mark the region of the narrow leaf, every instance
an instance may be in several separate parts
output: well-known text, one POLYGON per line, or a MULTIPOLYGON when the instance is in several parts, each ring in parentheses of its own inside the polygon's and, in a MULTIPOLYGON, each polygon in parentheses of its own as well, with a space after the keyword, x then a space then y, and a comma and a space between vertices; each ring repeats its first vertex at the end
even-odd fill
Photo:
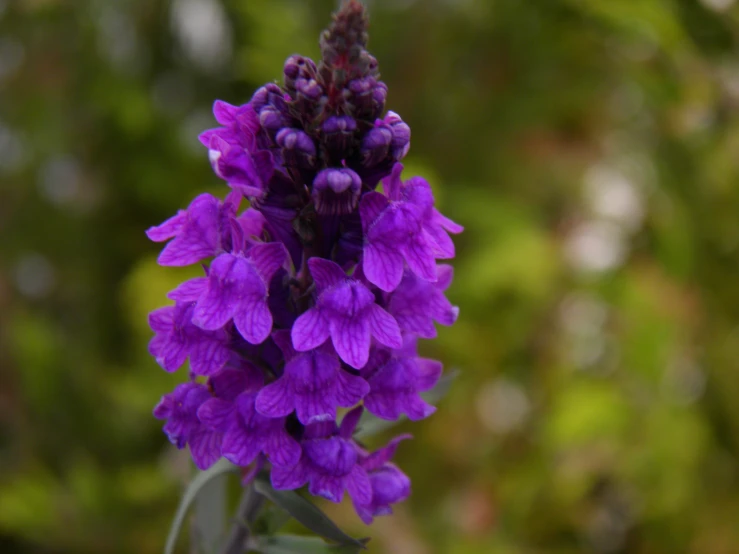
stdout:
MULTIPOLYGON (((358 438, 364 438, 381 432, 391 428, 408 418, 404 415, 395 421, 382 419, 377 417, 365 410, 360 420, 357 432, 353 435, 358 438)), ((456 379, 460 372, 459 370, 453 369, 442 376, 439 380, 434 388, 421 394, 422 398, 430 404, 435 404, 441 400, 448 392, 451 386, 452 382, 456 379)))
POLYGON ((364 543, 346 534, 316 506, 293 491, 278 491, 273 489, 266 475, 259 475, 253 484, 257 491, 282 508, 306 527, 325 538, 343 545, 351 545, 364 549, 364 543))
POLYGON ((188 511, 203 487, 212 479, 224 473, 236 470, 236 466, 224 459, 222 459, 207 470, 199 473, 192 480, 185 491, 178 507, 168 535, 164 550, 164 554, 172 554, 175 548, 176 542, 188 511))
POLYGON ((258 551, 264 554, 358 554, 364 545, 331 545, 318 538, 293 535, 281 535, 270 537, 261 537, 257 539, 257 547, 258 551))

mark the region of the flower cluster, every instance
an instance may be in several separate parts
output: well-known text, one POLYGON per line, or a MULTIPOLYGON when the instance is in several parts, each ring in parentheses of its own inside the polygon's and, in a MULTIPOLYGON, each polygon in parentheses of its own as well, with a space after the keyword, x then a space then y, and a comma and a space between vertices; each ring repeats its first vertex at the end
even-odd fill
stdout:
POLYGON ((418 395, 434 386, 443 370, 439 362, 418 356, 416 339, 436 336, 434 322, 451 326, 458 312, 443 295, 452 278, 452 268, 436 261, 455 257, 450 235, 463 229, 436 211, 430 185, 420 177, 401 180, 402 160, 410 146, 410 129, 395 112, 384 113, 387 86, 378 79, 377 62, 366 50, 366 18, 359 1, 346 2, 321 38, 321 63, 296 55, 285 61, 283 87, 271 83, 259 89, 248 103, 239 107, 216 101, 213 114, 220 126, 201 135, 215 173, 231 188, 224 200, 203 193, 171 219, 147 231, 151 240, 167 243, 157 261, 166 267, 203 263, 205 276, 187 281, 168 294, 174 305, 153 311, 149 322, 155 333, 149 350, 163 368, 173 373, 189 358, 191 379, 163 397, 154 412, 172 443, 181 448, 189 446, 195 464, 203 470, 222 457, 246 469, 269 467, 275 489, 294 489, 307 484, 311 493, 339 502, 346 490, 364 522, 391 511, 390 505, 409 496, 410 481, 390 460, 401 437, 371 454, 352 438, 363 409, 382 419, 424 419, 435 410, 418 395), (340 408, 352 408, 336 423, 340 408))

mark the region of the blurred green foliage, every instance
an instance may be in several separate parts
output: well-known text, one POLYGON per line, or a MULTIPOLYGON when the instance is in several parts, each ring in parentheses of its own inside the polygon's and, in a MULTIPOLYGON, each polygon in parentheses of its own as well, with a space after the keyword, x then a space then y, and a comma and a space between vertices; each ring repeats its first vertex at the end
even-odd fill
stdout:
MULTIPOLYGON (((372 0, 371 45, 390 89, 389 106, 413 126, 413 144, 407 168, 431 179, 443 211, 468 229, 457 241, 456 282, 448 294, 462 308, 459 323, 425 346, 426 353, 463 372, 436 415, 423 423, 403 426, 417 437, 401 447, 398 460, 415 482, 412 499, 371 528, 370 552, 394 554, 739 553, 739 57, 739 5, 730 0, 372 0)), ((195 136, 213 124, 209 111, 214 98, 245 103, 257 85, 280 78, 283 59, 293 51, 316 56, 318 36, 336 2, 325 0, 0 0, 0 456, 0 553, 159 553, 184 483, 192 472, 186 455, 171 449, 150 410, 183 376, 165 374, 147 354, 147 311, 166 303, 165 293, 190 272, 156 267, 157 246, 148 243, 142 231, 168 217, 204 189, 225 194, 195 136)), ((354 536, 368 535, 348 505, 326 508, 354 536)))

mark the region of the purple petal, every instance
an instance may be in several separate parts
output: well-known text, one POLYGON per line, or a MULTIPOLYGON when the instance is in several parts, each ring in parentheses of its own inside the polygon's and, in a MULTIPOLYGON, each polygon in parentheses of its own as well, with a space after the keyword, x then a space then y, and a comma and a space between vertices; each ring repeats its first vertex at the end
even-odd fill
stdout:
POLYGON ((221 456, 221 451, 222 433, 207 430, 203 430, 194 434, 190 439, 189 444, 193 460, 198 469, 205 470, 214 464, 221 456))
POLYGON ((393 439, 384 447, 379 449, 368 456, 361 462, 361 466, 370 472, 378 469, 391 460, 394 456, 398 446, 402 441, 412 439, 412 435, 408 434, 403 434, 393 439))
POLYGON ((436 360, 421 358, 416 358, 416 365, 417 369, 416 376, 417 391, 426 391, 432 389, 437 383, 440 378, 443 371, 443 367, 442 363, 436 360))
POLYGON ((458 224, 450 219, 446 217, 435 209, 434 210, 433 221, 442 227, 447 231, 454 234, 458 234, 464 231, 464 227, 458 224))
POLYGON ((277 431, 272 433, 268 436, 264 445, 264 449, 268 456, 274 467, 294 467, 299 462, 301 455, 301 449, 299 444, 282 428, 277 431))
POLYGON ((248 296, 243 298, 239 308, 233 316, 234 323, 237 329, 244 339, 253 344, 260 344, 268 338, 272 328, 273 321, 265 297, 248 296))
POLYGON ((213 430, 217 430, 224 431, 229 427, 233 413, 233 403, 217 398, 211 398, 201 405, 197 412, 198 419, 205 425, 213 430))
POLYGON ((316 284, 318 294, 320 294, 326 289, 340 284, 346 282, 347 278, 346 274, 339 265, 329 260, 314 257, 308 260, 308 265, 312 276, 316 284))
POLYGON ((369 231, 370 227, 375 223, 380 216, 389 206, 388 198, 379 192, 368 192, 362 198, 359 209, 362 225, 362 229, 365 234, 369 231))
POLYGON ((365 395, 369 393, 370 388, 368 383, 362 378, 358 376, 352 375, 346 371, 339 369, 336 375, 335 398, 336 404, 341 407, 351 407, 361 400, 365 395))
POLYGON ((289 390, 287 381, 284 377, 279 379, 275 382, 263 388, 259 393, 257 397, 255 406, 257 411, 264 416, 274 418, 287 416, 294 410, 291 391, 289 390))
POLYGON ((424 213, 428 210, 433 208, 434 202, 433 192, 430 185, 424 178, 416 176, 409 179, 402 185, 403 195, 406 201, 415 205, 420 208, 424 213))
POLYGON ((236 366, 230 366, 210 378, 208 383, 215 396, 229 401, 233 401, 242 393, 246 391, 249 392, 261 387, 264 378, 261 370, 255 367, 248 362, 242 361, 236 366))
POLYGON ((359 422, 364 410, 362 406, 359 406, 346 413, 341 422, 338 435, 345 439, 350 439, 354 432, 359 422))
POLYGON ((289 361, 298 354, 293 347, 290 331, 286 330, 279 330, 272 333, 272 339, 282 352, 285 360, 289 361))
POLYGON ((310 482, 309 489, 310 494, 316 496, 320 496, 336 503, 340 503, 343 499, 344 489, 343 483, 344 479, 324 474, 320 474, 313 477, 310 482))
POLYGON ((373 493, 371 483, 366 471, 361 467, 357 465, 352 470, 345 480, 346 487, 349 494, 353 501, 359 504, 367 504, 371 502, 373 493))
POLYGON ((302 487, 308 480, 308 471, 301 459, 298 464, 293 467, 286 467, 277 465, 272 467, 271 474, 271 481, 272 485, 275 490, 293 490, 302 487))
POLYGON ((284 265, 287 259, 287 251, 282 243, 277 242, 255 245, 249 252, 249 257, 254 265, 259 275, 265 282, 269 282, 272 277, 278 269, 284 265))
POLYGON ((239 108, 224 101, 216 100, 213 107, 213 113, 217 122, 222 125, 229 125, 235 121, 235 117, 239 110, 239 108))
POLYGON ((266 224, 266 220, 260 212, 252 208, 247 208, 237 219, 246 237, 261 237, 266 224))
POLYGON ((314 349, 321 345, 328 339, 330 334, 329 327, 329 322, 318 307, 314 307, 303 314, 296 320, 293 326, 291 334, 294 348, 298 351, 302 352, 314 349))
POLYGON ((206 288, 208 280, 206 277, 198 277, 184 282, 168 294, 167 297, 178 302, 196 302, 206 288))
POLYGON ((236 465, 242 466, 246 466, 252 463, 261 451, 260 445, 256 438, 254 433, 249 429, 242 425, 237 423, 230 428, 223 438, 222 452, 224 457, 236 465))
POLYGON ((437 264, 437 281, 436 285, 439 290, 446 290, 450 286, 453 279, 454 274, 454 270, 452 266, 447 264, 437 264))
POLYGON ((163 334, 157 334, 149 343, 148 348, 149 352, 156 360, 161 367, 170 373, 175 371, 183 365, 188 355, 188 350, 185 343, 179 340, 175 340, 163 334))
POLYGON ((156 333, 170 332, 172 328, 175 308, 171 306, 160 308, 153 311, 149 314, 149 325, 156 333))
POLYGON ((162 242, 176 236, 181 230, 187 218, 187 212, 184 210, 179 210, 177 214, 164 222, 158 226, 151 227, 146 232, 148 238, 155 242, 162 242))
POLYGON ((349 317, 335 318, 330 321, 330 332, 333 344, 338 354, 343 361, 356 369, 360 369, 366 364, 369 357, 370 339, 370 329, 368 321, 362 317, 351 318, 349 317))
POLYGON ((158 259, 159 265, 172 266, 183 266, 192 264, 215 254, 220 242, 220 222, 221 204, 219 200, 210 194, 202 194, 193 200, 187 210, 187 217, 177 235, 164 249, 158 259))
POLYGON ((382 344, 391 348, 400 348, 403 343, 399 327, 397 322, 394 317, 377 304, 370 306, 368 319, 371 334, 382 344))
POLYGON ((224 341, 212 336, 210 336, 203 332, 200 337, 191 339, 189 352, 190 356, 190 364, 193 372, 197 375, 210 376, 222 369, 231 356, 231 352, 227 345, 224 341))
POLYGON ((406 243, 404 250, 405 258, 411 271, 426 281, 432 282, 437 281, 436 264, 432 248, 424 230, 420 234, 416 235, 406 243))
POLYGON ((383 187, 389 199, 394 200, 400 200, 401 196, 402 182, 400 176, 404 168, 404 166, 400 163, 396 163, 392 169, 391 175, 382 180, 383 187))
POLYGON ((224 326, 231 318, 236 310, 240 308, 244 298, 255 294, 264 297, 266 293, 266 288, 246 259, 241 257, 228 254, 221 254, 211 265, 207 290, 199 299, 195 308, 193 320, 194 324, 204 329, 218 329, 224 326))
POLYGON ((303 442, 303 452, 310 460, 313 465, 322 473, 338 477, 342 477, 348 474, 357 462, 357 453, 355 448, 350 442, 338 437, 329 437, 331 438, 312 440, 303 442))
POLYGON ((401 281, 403 276, 404 262, 403 257, 397 248, 390 247, 380 242, 367 243, 364 248, 363 267, 364 274, 369 282, 377 286, 385 292, 389 292, 395 290, 401 281))

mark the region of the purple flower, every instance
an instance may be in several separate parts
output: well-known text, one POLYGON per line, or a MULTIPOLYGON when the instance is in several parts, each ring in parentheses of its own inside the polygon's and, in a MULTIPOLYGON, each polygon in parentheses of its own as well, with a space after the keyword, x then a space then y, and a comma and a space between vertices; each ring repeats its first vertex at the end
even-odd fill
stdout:
POLYGON ((200 135, 199 139, 209 150, 209 158, 215 173, 233 188, 248 197, 258 197, 262 195, 274 170, 274 161, 270 151, 258 148, 257 135, 261 128, 260 117, 249 103, 239 108, 218 100, 214 106, 214 115, 222 127, 206 131, 200 135))
POLYGON ((290 128, 282 128, 276 135, 276 142, 282 149, 284 163, 286 167, 306 168, 311 168, 315 166, 316 160, 316 146, 312 139, 308 134, 301 130, 290 128))
POLYGON ((405 264, 418 276, 428 281, 436 280, 434 251, 430 235, 423 229, 420 209, 412 203, 400 200, 393 201, 379 192, 370 192, 363 197, 359 207, 365 239, 363 255, 364 272, 368 280, 383 290, 388 292, 394 290, 401 281, 405 264))
POLYGON ((193 264, 230 248, 231 226, 230 220, 235 215, 242 195, 233 192, 223 202, 209 194, 202 194, 195 198, 186 210, 180 210, 177 215, 158 226, 148 229, 147 235, 152 241, 161 242, 174 238, 162 251, 158 259, 159 264, 167 266, 183 266, 193 264))
POLYGON ((325 121, 322 126, 323 141, 327 149, 334 158, 342 159, 344 153, 350 149, 352 144, 357 126, 356 121, 350 116, 343 115, 341 116, 332 116, 325 121))
POLYGON ((313 182, 313 195, 316 211, 320 214, 328 214, 339 215, 351 213, 356 206, 360 194, 362 183, 361 178, 353 170, 346 168, 338 169, 325 169, 318 174, 313 182))
POLYGON ((372 488, 366 470, 358 464, 359 454, 356 447, 350 438, 356 424, 355 414, 361 413, 361 408, 344 416, 354 425, 343 425, 339 429, 334 422, 316 423, 306 426, 301 445, 302 454, 296 466, 292 468, 275 467, 272 471, 271 478, 273 487, 278 490, 290 490, 298 488, 308 483, 310 494, 323 497, 334 502, 341 502, 345 489, 356 504, 366 505, 372 502, 372 488))
POLYGON ((389 110, 383 121, 390 129, 392 134, 391 149, 391 155, 395 161, 399 161, 405 157, 410 148, 411 129, 400 117, 398 114, 389 110))
POLYGON ((403 168, 402 164, 396 163, 393 168, 391 175, 382 181, 388 196, 391 200, 405 202, 415 205, 420 212, 420 219, 423 228, 430 238, 435 258, 440 259, 449 259, 455 256, 454 245, 448 233, 457 234, 463 232, 463 227, 442 215, 434 206, 434 197, 430 186, 426 180, 421 177, 413 177, 403 183, 400 177, 403 168))
POLYGON ((258 471, 270 470, 274 488, 294 489, 307 484, 310 492, 338 503, 347 491, 360 517, 367 523, 410 495, 410 480, 390 461, 401 437, 371 454, 351 438, 364 408, 383 419, 425 418, 436 410, 419 396, 438 382, 442 363, 418 356, 416 339, 436 336, 435 324, 452 325, 459 311, 443 295, 452 280, 452 267, 436 263, 456 254, 450 236, 463 228, 436 211, 431 186, 418 176, 402 182, 400 161, 409 151, 412 130, 394 111, 383 115, 388 87, 380 80, 377 60, 367 51, 366 15, 359 0, 347 0, 320 41, 321 63, 294 54, 283 64, 284 87, 272 82, 258 89, 248 103, 239 106, 216 100, 212 111, 219 126, 200 134, 214 171, 232 189, 223 201, 204 193, 170 219, 146 232, 154 242, 168 241, 158 258, 161 265, 182 266, 201 262, 205 274, 185 281, 167 295, 175 305, 152 311, 149 350, 163 368, 172 373, 190 359, 190 380, 162 398, 155 411, 169 439, 180 448, 189 446, 197 467, 206 468, 222 456, 248 470, 241 473, 247 483, 258 471), (364 403, 348 412, 337 426, 337 411, 364 403), (384 194, 374 190, 382 179, 384 194))
POLYGON ((197 383, 189 382, 177 386, 172 393, 164 395, 154 410, 154 417, 167 420, 163 428, 170 441, 180 449, 189 444, 193 459, 197 467, 202 470, 207 469, 221 457, 221 449, 222 433, 213 430, 201 423, 196 414, 199 408, 210 398, 210 394, 205 386, 197 383))
POLYGON ((398 348, 403 344, 396 320, 376 303, 374 295, 364 284, 347 276, 337 264, 328 260, 313 258, 307 262, 316 285, 316 304, 297 319, 292 330, 293 347, 301 353, 318 347, 331 337, 334 347, 342 360, 358 370, 367 363, 372 336, 380 343, 392 348, 398 348))
POLYGON ((459 309, 451 304, 443 292, 451 283, 453 275, 453 267, 440 263, 437 267, 437 282, 430 282, 419 278, 409 271, 405 272, 402 280, 396 289, 390 294, 386 309, 394 316, 402 331, 413 333, 423 338, 434 338, 438 335, 433 322, 436 321, 443 325, 450 326, 456 321, 459 309))
MULTIPOLYGON (((192 372, 198 375, 211 375, 220 370, 230 358, 229 337, 227 332, 223 330, 206 331, 192 324, 193 303, 178 302, 175 306, 161 308, 151 313, 149 317, 150 326, 156 333, 149 344, 149 351, 159 364, 168 372, 174 372, 182 365, 189 355, 192 372)), ((188 287, 197 287, 197 284, 188 284, 188 287)), ((190 292, 182 287, 183 292, 190 292)))
POLYGON ((337 407, 352 407, 369 392, 369 386, 365 380, 344 370, 334 350, 327 344, 303 353, 293 350, 289 331, 279 331, 273 334, 273 338, 284 354, 286 364, 282 376, 275 382, 267 386, 259 393, 256 403, 257 411, 269 417, 277 417, 288 416, 294 409, 300 422, 307 425, 316 421, 335 420, 337 407))
POLYGON ((272 327, 272 318, 267 301, 269 282, 272 276, 286 262, 287 254, 282 243, 269 243, 253 246, 246 256, 239 254, 223 254, 214 260, 209 271, 207 287, 197 301, 194 312, 193 323, 203 329, 214 330, 222 328, 229 320, 233 319, 235 326, 244 339, 253 344, 259 344, 268 337, 272 327))
POLYGON ((403 440, 410 438, 410 435, 404 435, 394 439, 385 447, 371 454, 361 450, 359 464, 368 474, 372 491, 372 501, 363 504, 354 501, 354 507, 358 514, 365 524, 371 524, 374 516, 390 515, 392 511, 391 505, 403 501, 410 495, 411 489, 410 479, 396 466, 388 461, 393 457, 399 443, 403 440))
POLYGON ((364 405, 367 410, 378 417, 389 420, 396 420, 404 413, 412 420, 420 420, 434 413, 436 409, 421 398, 419 393, 431 389, 437 382, 442 372, 442 365, 439 361, 417 357, 415 338, 406 338, 404 348, 397 350, 376 347, 368 363, 362 371, 370 386, 370 392, 364 397, 364 405))
POLYGON ((284 418, 270 418, 260 415, 255 408, 255 401, 261 382, 260 374, 256 377, 250 374, 256 370, 233 370, 227 369, 212 379, 214 390, 220 391, 220 397, 210 398, 200 406, 197 412, 198 419, 210 429, 222 433, 222 453, 225 458, 238 466, 246 466, 252 463, 260 453, 264 452, 275 466, 294 467, 300 456, 300 446, 286 431, 284 418))

